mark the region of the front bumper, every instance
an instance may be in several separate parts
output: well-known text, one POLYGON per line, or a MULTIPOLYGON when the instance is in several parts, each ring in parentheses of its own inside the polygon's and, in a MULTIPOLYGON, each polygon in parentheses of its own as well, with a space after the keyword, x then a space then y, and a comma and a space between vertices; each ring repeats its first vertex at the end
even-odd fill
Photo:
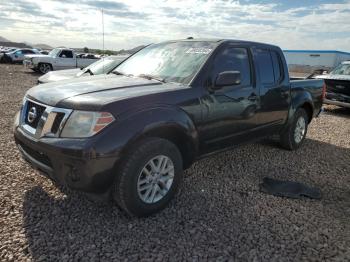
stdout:
POLYGON ((343 102, 335 100, 328 99, 324 99, 324 103, 327 104, 339 106, 343 107, 350 108, 350 101, 349 103, 347 102, 343 102))
POLYGON ((326 94, 326 98, 324 99, 324 103, 327 104, 350 108, 350 97, 347 95, 338 93, 328 92, 326 94))
POLYGON ((85 139, 42 138, 36 139, 17 126, 14 130, 15 141, 23 158, 35 168, 41 171, 57 183, 73 189, 96 195, 108 195, 109 190, 114 180, 114 170, 118 157, 113 156, 103 157, 96 157, 96 153, 90 143, 85 139))
POLYGON ((27 68, 31 69, 35 69, 37 67, 29 60, 24 60, 23 63, 24 67, 27 68))

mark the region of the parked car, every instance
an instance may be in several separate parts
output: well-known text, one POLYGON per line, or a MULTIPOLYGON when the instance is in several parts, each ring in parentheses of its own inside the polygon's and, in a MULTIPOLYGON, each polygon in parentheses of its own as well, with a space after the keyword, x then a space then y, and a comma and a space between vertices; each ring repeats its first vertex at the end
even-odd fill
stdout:
POLYGON ((97 59, 100 57, 95 56, 97 55, 91 54, 84 54, 83 53, 82 58, 97 59))
POLYGON ((128 57, 126 56, 108 56, 110 57, 103 58, 82 69, 76 68, 78 69, 69 69, 65 70, 51 71, 40 77, 39 76, 38 82, 39 84, 53 82, 86 76, 104 74, 108 73, 128 57))
POLYGON ((41 73, 45 74, 50 71, 57 70, 76 68, 83 68, 97 61, 97 59, 77 58, 75 52, 71 49, 61 48, 57 48, 50 51, 49 55, 45 55, 27 56, 23 63, 25 67, 30 68, 41 73))
POLYGON ((182 181, 182 172, 198 159, 240 144, 274 134, 279 134, 282 147, 294 151, 303 144, 310 121, 320 113, 325 88, 323 80, 308 80, 290 81, 287 66, 281 49, 275 46, 259 43, 229 40, 182 40, 150 45, 127 59, 108 75, 90 76, 34 86, 26 93, 22 107, 15 119, 14 130, 15 141, 23 157, 36 168, 42 171, 57 183, 98 196, 111 197, 129 214, 137 216, 147 216, 164 208, 173 197, 182 181))
POLYGON ((343 62, 328 74, 315 76, 316 79, 324 79, 326 86, 326 96, 323 103, 328 104, 335 105, 343 107, 350 108, 350 61, 343 62))
POLYGON ((25 55, 29 55, 40 54, 36 49, 16 49, 16 50, 4 53, 2 57, 1 58, 1 62, 8 63, 20 63, 24 61, 25 55))
POLYGON ((2 47, 4 48, 0 49, 0 53, 4 53, 11 52, 17 50, 17 48, 12 48, 2 47))

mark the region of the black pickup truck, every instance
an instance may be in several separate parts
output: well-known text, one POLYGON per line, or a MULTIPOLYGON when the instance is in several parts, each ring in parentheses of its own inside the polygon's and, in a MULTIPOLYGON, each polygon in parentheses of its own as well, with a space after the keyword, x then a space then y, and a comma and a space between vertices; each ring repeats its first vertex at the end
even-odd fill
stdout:
POLYGON ((45 84, 33 87, 25 94, 22 107, 15 120, 14 133, 16 143, 25 160, 60 184, 95 195, 113 198, 127 213, 138 216, 147 216, 165 207, 176 192, 182 179, 182 172, 198 159, 233 146, 274 134, 279 134, 282 146, 290 150, 296 150, 304 141, 310 121, 320 112, 325 91, 323 80, 312 80, 290 81, 285 60, 281 49, 275 46, 252 42, 228 40, 179 40, 150 45, 127 59, 108 75, 94 76, 45 84))

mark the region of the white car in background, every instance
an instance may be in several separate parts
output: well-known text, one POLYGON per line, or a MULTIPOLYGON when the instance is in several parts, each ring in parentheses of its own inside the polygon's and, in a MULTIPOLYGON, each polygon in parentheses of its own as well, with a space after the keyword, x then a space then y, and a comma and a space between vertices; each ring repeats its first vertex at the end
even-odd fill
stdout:
POLYGON ((97 58, 89 59, 91 58, 77 58, 76 54, 73 49, 61 48, 55 48, 47 55, 35 55, 27 56, 23 62, 24 66, 32 69, 41 73, 45 74, 50 71, 66 69, 79 68, 84 68, 97 61, 97 58))
POLYGON ((105 57, 93 63, 87 67, 83 69, 72 69, 53 71, 47 73, 39 78, 38 81, 39 84, 46 83, 75 78, 92 75, 97 75, 109 73, 112 70, 127 58, 129 56, 108 56, 110 57, 105 57))
POLYGON ((2 57, 1 58, 1 62, 10 63, 20 63, 24 60, 26 55, 33 55, 40 54, 40 52, 38 50, 34 49, 30 49, 24 48, 26 49, 18 49, 8 52, 3 53, 2 57))

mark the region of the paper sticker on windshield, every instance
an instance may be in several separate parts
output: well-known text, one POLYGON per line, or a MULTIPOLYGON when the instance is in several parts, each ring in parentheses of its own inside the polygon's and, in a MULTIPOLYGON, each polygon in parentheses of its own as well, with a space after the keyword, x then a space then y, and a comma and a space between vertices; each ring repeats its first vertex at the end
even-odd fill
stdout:
POLYGON ((185 52, 188 54, 209 54, 212 50, 213 49, 205 48, 190 48, 185 52))

